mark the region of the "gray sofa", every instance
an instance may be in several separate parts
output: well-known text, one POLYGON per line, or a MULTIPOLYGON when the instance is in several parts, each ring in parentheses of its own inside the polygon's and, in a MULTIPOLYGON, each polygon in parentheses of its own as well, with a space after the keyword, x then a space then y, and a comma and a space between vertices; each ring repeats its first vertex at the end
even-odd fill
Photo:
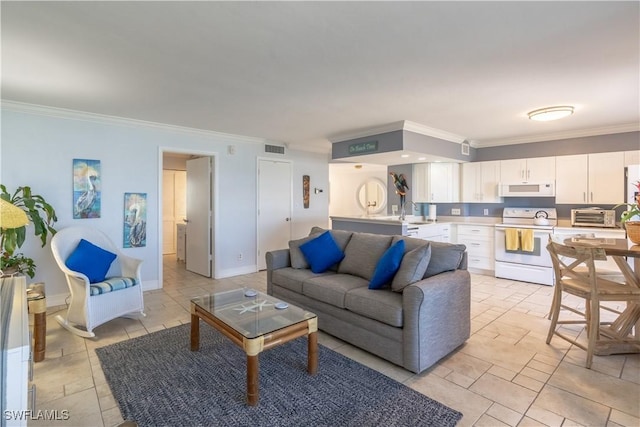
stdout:
POLYGON ((345 254, 344 258, 329 270, 319 274, 312 273, 299 247, 325 230, 314 228, 308 238, 289 242, 289 248, 266 253, 268 294, 302 307, 317 314, 319 329, 418 374, 428 368, 465 342, 470 337, 470 276, 467 270, 467 254, 465 245, 434 242, 400 236, 390 236, 335 230, 330 231, 333 239, 345 254), (368 285, 377 263, 384 251, 400 239, 404 240, 405 248, 401 266, 390 287, 369 290, 368 285), (401 279, 403 287, 396 286, 397 279, 401 279))

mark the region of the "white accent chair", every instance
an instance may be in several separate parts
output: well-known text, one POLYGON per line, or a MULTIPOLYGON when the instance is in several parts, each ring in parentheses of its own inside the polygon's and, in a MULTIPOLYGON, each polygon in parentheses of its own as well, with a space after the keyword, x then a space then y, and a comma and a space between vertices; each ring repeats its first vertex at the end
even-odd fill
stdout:
POLYGON ((56 316, 56 320, 66 329, 75 334, 87 338, 95 337, 94 328, 118 317, 135 317, 139 315, 145 316, 141 277, 140 273, 142 260, 137 259, 124 255, 103 232, 93 228, 82 226, 72 226, 58 231, 51 240, 51 248, 56 262, 65 275, 70 291, 70 300, 66 317, 56 316), (86 275, 69 269, 65 263, 70 254, 74 251, 81 238, 99 247, 117 255, 106 275, 107 278, 120 277, 133 278, 137 280, 136 286, 91 296, 90 289, 91 283, 86 275))

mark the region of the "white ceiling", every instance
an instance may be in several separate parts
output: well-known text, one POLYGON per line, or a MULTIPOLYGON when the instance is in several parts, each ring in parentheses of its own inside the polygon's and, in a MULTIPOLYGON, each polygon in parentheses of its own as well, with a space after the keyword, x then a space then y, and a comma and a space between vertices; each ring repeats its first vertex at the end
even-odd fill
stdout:
POLYGON ((172 2, 1 2, 2 99, 261 138, 303 149, 326 151, 342 135, 405 120, 462 137, 477 147, 577 136, 638 130, 640 118, 639 2, 172 2), (569 104, 576 107, 575 115, 559 121, 543 123, 528 121, 526 112, 540 107, 569 104))

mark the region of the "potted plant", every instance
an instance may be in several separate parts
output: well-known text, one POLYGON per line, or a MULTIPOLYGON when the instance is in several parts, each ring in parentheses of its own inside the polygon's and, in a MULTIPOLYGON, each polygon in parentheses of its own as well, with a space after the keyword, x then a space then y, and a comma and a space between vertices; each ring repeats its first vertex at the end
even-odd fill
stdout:
MULTIPOLYGON (((5 186, 0 184, 0 198, 24 212, 34 227, 34 235, 40 238, 42 248, 45 246, 49 235, 53 235, 57 232, 53 227, 57 219, 54 208, 41 196, 33 193, 29 186, 20 187, 13 193, 8 192, 5 186)), ((0 269, 5 274, 23 273, 33 278, 35 274, 35 262, 21 253, 15 253, 16 249, 21 248, 26 238, 26 225, 13 228, 0 227, 0 269)))
POLYGON ((621 222, 626 230, 627 231, 627 235, 632 242, 636 244, 640 244, 640 220, 634 220, 635 217, 640 216, 640 181, 633 184, 637 189, 636 196, 636 203, 624 203, 616 205, 614 208, 625 206, 626 210, 621 213, 621 222))

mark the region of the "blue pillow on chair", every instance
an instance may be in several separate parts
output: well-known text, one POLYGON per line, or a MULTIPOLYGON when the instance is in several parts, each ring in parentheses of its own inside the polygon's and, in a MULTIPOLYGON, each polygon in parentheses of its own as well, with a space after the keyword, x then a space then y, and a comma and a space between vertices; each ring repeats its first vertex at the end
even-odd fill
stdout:
POLYGON ((303 244, 299 247, 313 272, 317 274, 321 273, 325 271, 335 264, 339 262, 344 258, 345 254, 338 246, 329 231, 326 231, 314 239, 303 244))
POLYGON ((378 262, 374 271, 374 273, 368 287, 370 289, 380 289, 390 282, 400 267, 405 249, 405 244, 404 240, 400 240, 387 249, 378 262))
POLYGON ((64 263, 70 269, 85 274, 89 279, 90 283, 95 283, 104 281, 105 277, 113 261, 116 259, 117 255, 101 248, 83 239, 81 239, 77 246, 64 263))

